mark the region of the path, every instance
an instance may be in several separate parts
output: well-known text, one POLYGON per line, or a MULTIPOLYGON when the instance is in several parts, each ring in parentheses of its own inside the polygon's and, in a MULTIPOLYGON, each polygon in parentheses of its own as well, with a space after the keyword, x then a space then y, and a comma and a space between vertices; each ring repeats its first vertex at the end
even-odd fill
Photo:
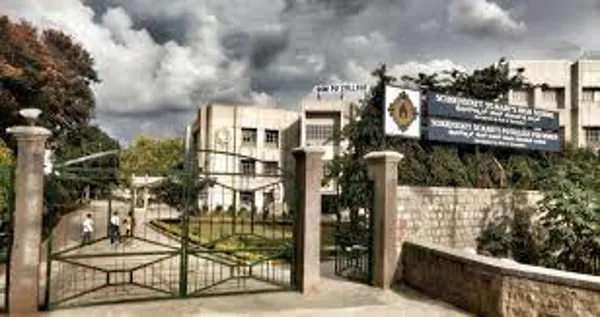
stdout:
MULTIPOLYGON (((135 215, 137 222, 135 230, 136 239, 111 246, 106 238, 108 215, 108 203, 104 201, 95 201, 89 205, 62 218, 55 230, 53 252, 63 252, 61 261, 56 258, 52 263, 52 275, 50 291, 50 302, 58 306, 79 305, 85 303, 92 303, 157 297, 162 298, 177 297, 180 291, 180 244, 175 241, 152 229, 148 225, 151 220, 159 218, 177 218, 180 214, 165 206, 155 205, 149 211, 137 211, 135 215), (93 215, 95 226, 94 239, 103 239, 81 248, 81 223, 88 213, 93 215)), ((289 269, 285 266, 275 266, 269 261, 252 266, 252 271, 247 267, 234 265, 209 259, 212 255, 191 253, 188 257, 187 278, 187 294, 193 294, 197 292, 208 293, 243 292, 253 290, 277 290, 281 287, 253 279, 239 277, 251 275, 265 280, 276 281, 289 284, 290 278, 289 269)), ((112 201, 112 210, 118 212, 122 217, 127 214, 129 205, 123 202, 112 201)))
POLYGON ((325 317, 334 316, 370 316, 419 317, 423 316, 432 317, 466 317, 474 315, 465 313, 451 306, 422 296, 414 291, 404 288, 399 288, 393 291, 381 291, 374 288, 328 276, 330 264, 323 264, 323 278, 318 293, 304 296, 294 292, 272 293, 256 295, 247 295, 212 297, 193 299, 158 301, 108 306, 98 306, 66 310, 60 310, 47 313, 39 313, 40 317, 69 317, 84 316, 88 317, 111 316, 137 316, 152 317, 175 316, 224 317, 233 316, 298 317, 321 316, 325 317))

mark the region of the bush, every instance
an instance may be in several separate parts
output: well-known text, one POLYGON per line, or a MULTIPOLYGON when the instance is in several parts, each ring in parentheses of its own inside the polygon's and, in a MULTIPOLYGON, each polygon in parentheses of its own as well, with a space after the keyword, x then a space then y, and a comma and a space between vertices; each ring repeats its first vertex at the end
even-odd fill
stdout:
POLYGON ((209 206, 205 204, 203 206, 202 204, 201 211, 201 215, 205 215, 209 213, 209 206))
POLYGON ((533 223, 532 219, 535 209, 518 209, 514 210, 514 214, 510 216, 503 216, 488 224, 477 239, 477 252, 482 255, 503 258, 510 258, 520 263, 535 265, 539 264, 541 250, 543 241, 542 228, 538 225, 533 223))
POLYGON ((554 162, 553 166, 544 170, 542 186, 544 197, 538 204, 538 210, 519 210, 511 219, 500 219, 484 230, 478 240, 478 249, 480 253, 495 256, 510 256, 518 262, 574 272, 596 274, 600 273, 600 215, 600 158, 595 155, 589 155, 584 149, 582 153, 568 152, 554 162))

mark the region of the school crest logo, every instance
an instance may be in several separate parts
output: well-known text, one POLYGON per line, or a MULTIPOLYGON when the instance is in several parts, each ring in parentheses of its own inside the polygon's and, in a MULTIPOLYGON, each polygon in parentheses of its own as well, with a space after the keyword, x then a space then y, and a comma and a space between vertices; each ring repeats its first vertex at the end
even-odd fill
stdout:
POLYGON ((401 92, 396 98, 389 106, 387 110, 390 116, 398 127, 402 132, 406 132, 411 125, 415 120, 417 118, 418 114, 417 110, 413 103, 410 99, 406 92, 401 92))

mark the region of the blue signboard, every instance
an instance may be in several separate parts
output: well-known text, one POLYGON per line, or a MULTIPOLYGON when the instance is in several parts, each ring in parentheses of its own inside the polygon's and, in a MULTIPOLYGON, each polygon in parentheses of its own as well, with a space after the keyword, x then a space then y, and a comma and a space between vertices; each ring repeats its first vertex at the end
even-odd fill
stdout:
POLYGON ((504 126, 513 126, 525 128, 535 128, 545 130, 559 131, 560 125, 558 112, 544 109, 537 109, 510 105, 467 98, 434 93, 428 93, 428 114, 433 117, 437 117, 452 118, 461 120, 486 122, 492 124, 496 124, 504 126))
POLYGON ((554 151, 561 151, 561 143, 559 133, 555 132, 541 131, 535 131, 526 129, 472 122, 435 118, 429 118, 426 133, 426 139, 434 141, 457 143, 515 148, 531 150, 554 151))

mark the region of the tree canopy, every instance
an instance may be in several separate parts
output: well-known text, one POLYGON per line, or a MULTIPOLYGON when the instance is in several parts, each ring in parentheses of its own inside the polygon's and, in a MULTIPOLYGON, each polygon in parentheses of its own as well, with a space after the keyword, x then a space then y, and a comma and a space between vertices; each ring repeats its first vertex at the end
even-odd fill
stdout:
MULTIPOLYGON (((370 204, 372 188, 368 185, 367 171, 363 157, 371 151, 386 150, 395 150, 405 155, 399 166, 399 184, 418 186, 446 186, 491 188, 500 187, 510 187, 526 189, 534 188, 539 185, 538 170, 548 165, 552 155, 515 150, 481 147, 478 155, 474 146, 433 142, 425 140, 416 140, 385 137, 383 129, 383 106, 385 94, 385 86, 399 80, 387 75, 386 66, 383 65, 372 73, 378 81, 361 102, 358 116, 345 127, 343 134, 349 142, 346 154, 333 160, 326 170, 326 181, 338 178, 341 190, 340 207, 355 209, 370 204)), ((491 101, 506 101, 509 90, 529 87, 521 75, 523 70, 511 75, 506 62, 502 60, 485 68, 467 72, 455 70, 434 74, 420 74, 416 77, 401 77, 404 84, 415 86, 423 90, 462 96, 491 101)))
POLYGON ((33 107, 43 110, 39 124, 50 129, 57 137, 90 122, 95 106, 95 100, 90 85, 99 81, 91 55, 69 36, 60 31, 51 29, 40 31, 24 21, 14 23, 6 16, 0 16, 0 137, 8 142, 11 148, 15 148, 14 140, 6 137, 6 127, 24 123, 17 112, 21 109, 33 107))
POLYGON ((165 176, 174 169, 183 164, 184 158, 184 144, 183 140, 175 138, 171 139, 167 138, 155 138, 143 135, 137 137, 131 146, 123 151, 120 160, 120 168, 122 172, 128 175, 132 173, 139 174, 147 174, 150 176, 165 176))
POLYGON ((13 153, 10 148, 8 148, 4 141, 0 138, 0 166, 5 166, 13 164, 15 160, 13 153))
POLYGON ((500 257, 508 257, 522 263, 590 274, 600 274, 598 258, 600 251, 600 194, 600 157, 590 150, 567 148, 560 156, 552 157, 552 167, 541 171, 539 188, 544 192, 544 198, 533 208, 514 210, 512 214, 496 219, 484 229, 478 239, 478 251, 483 254, 500 257))

